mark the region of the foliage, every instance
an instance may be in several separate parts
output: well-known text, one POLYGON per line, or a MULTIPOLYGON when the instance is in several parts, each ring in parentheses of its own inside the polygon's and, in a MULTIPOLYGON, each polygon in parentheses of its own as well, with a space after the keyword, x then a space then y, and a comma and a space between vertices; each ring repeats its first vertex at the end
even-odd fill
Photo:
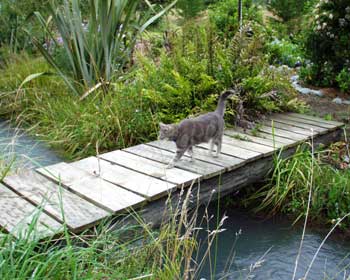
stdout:
POLYGON ((313 75, 311 76, 313 84, 319 84, 325 86, 337 85, 337 76, 344 68, 346 69, 350 67, 350 41, 348 36, 350 32, 350 8, 349 1, 345 0, 335 1, 331 1, 321 0, 315 9, 310 30, 307 34, 305 43, 306 53, 313 63, 313 75))
MULTIPOLYGON (((75 97, 71 96, 67 87, 53 76, 42 76, 27 83, 19 90, 20 84, 31 74, 36 73, 53 72, 51 68, 41 59, 33 59, 24 55, 14 60, 0 74, 0 90, 3 94, 0 113, 9 117, 21 124, 35 134, 61 150, 68 159, 75 159, 95 154, 98 145, 100 152, 121 148, 155 139, 157 135, 159 120, 167 123, 176 122, 189 116, 212 110, 216 107, 217 97, 224 89, 241 85, 242 89, 241 99, 248 115, 255 117, 270 111, 296 110, 300 105, 295 99, 295 92, 289 83, 288 76, 268 66, 266 53, 265 29, 257 24, 249 23, 243 30, 251 29, 254 33, 248 36, 246 32, 236 34, 229 42, 223 42, 217 38, 210 24, 199 26, 190 23, 182 28, 181 32, 169 33, 169 50, 158 50, 162 55, 148 58, 147 53, 134 56, 135 69, 122 79, 113 77, 108 94, 98 89, 82 101, 77 101, 75 97)), ((228 124, 234 120, 236 114, 237 100, 228 102, 226 114, 228 124)))
POLYGON ((33 45, 31 44, 30 37, 23 29, 30 31, 33 35, 42 37, 41 36, 38 29, 38 25, 32 20, 31 15, 36 11, 44 11, 45 7, 47 4, 48 0, 41 1, 35 0, 18 1, 8 0, 2 0, 0 7, 0 47, 8 46, 11 52, 16 52, 25 49, 29 51, 33 50, 33 45))
MULTIPOLYGON (((272 176, 268 184, 262 188, 249 199, 255 201, 257 200, 262 202, 256 209, 256 211, 266 210, 273 214, 280 212, 286 213, 298 219, 305 215, 307 206, 309 191, 311 187, 312 193, 311 207, 309 211, 311 219, 315 221, 321 221, 325 219, 329 222, 333 222, 342 217, 350 211, 349 207, 350 203, 349 195, 350 189, 350 170, 339 170, 328 164, 324 164, 321 160, 322 152, 320 152, 313 157, 310 150, 300 146, 294 155, 284 159, 279 157, 274 158, 275 167, 273 171, 272 176)), ((342 225, 345 229, 346 224, 342 225)))
POLYGON ((288 22, 303 15, 303 14, 308 6, 308 2, 311 2, 308 0, 270 0, 268 4, 268 8, 277 16, 283 20, 283 22, 288 22))
MULTIPOLYGON (((160 226, 158 230, 153 229, 134 211, 125 216, 119 218, 126 218, 129 223, 117 222, 113 224, 103 221, 95 229, 76 235, 69 235, 65 225, 63 235, 39 241, 36 237, 36 224, 40 211, 33 213, 33 220, 27 225, 29 230, 16 239, 10 234, 0 234, 0 279, 99 279, 140 279, 144 278, 165 280, 172 279, 196 279, 195 275, 200 271, 200 267, 207 258, 216 239, 224 220, 213 229, 209 224, 209 217, 198 217, 198 207, 190 214, 189 213, 190 190, 179 197, 182 202, 174 205, 165 210, 169 216, 160 226), (199 246, 196 240, 198 233, 208 229, 206 240, 199 246), (195 249, 201 249, 202 245, 204 253, 200 258, 195 256, 195 249), (204 229, 200 229, 203 224, 204 229)), ((21 231, 20 227, 14 229, 21 231)))
POLYGON ((346 92, 350 93, 350 68, 346 69, 347 68, 343 68, 338 75, 337 74, 336 80, 338 84, 340 89, 344 92, 346 92))
POLYGON ((288 40, 284 39, 280 40, 276 39, 267 44, 267 53, 268 53, 270 57, 269 59, 269 63, 274 64, 283 65, 287 65, 290 67, 294 67, 298 61, 300 63, 302 62, 303 54, 301 50, 299 45, 293 43, 288 40))
MULTIPOLYGON (((60 35, 69 67, 69 72, 73 77, 73 82, 55 60, 55 57, 51 55, 48 49, 43 47, 40 40, 34 38, 34 42, 50 65, 59 73, 71 90, 78 94, 94 86, 99 82, 106 87, 111 80, 112 76, 121 71, 129 61, 137 38, 148 26, 165 13, 166 9, 152 17, 147 17, 141 18, 137 12, 137 7, 141 0, 104 1, 90 0, 90 13, 86 24, 81 12, 79 0, 72 0, 72 4, 67 0, 63 0, 63 6, 59 6, 58 2, 54 0, 50 2, 49 11, 55 25, 60 35)), ((59 47, 56 36, 47 28, 47 24, 41 15, 37 14, 38 18, 55 43, 57 47, 59 47)))
MULTIPOLYGON (((216 3, 209 8, 209 17, 211 22, 215 27, 218 35, 224 38, 231 38, 235 35, 239 28, 238 15, 238 0, 223 0, 216 3)), ((252 5, 253 1, 249 0, 247 1, 243 1, 243 9, 242 11, 244 22, 248 21, 252 21, 262 23, 262 16, 258 9, 256 5, 252 5)))

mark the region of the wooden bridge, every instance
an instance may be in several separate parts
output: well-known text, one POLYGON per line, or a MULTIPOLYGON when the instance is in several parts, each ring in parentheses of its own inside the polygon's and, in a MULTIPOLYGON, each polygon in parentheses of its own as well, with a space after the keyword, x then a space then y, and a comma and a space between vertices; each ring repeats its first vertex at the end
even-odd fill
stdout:
POLYGON ((254 130, 227 129, 223 138, 222 153, 219 158, 213 158, 208 155, 208 144, 203 144, 195 149, 195 161, 191 162, 187 155, 172 169, 164 168, 172 158, 175 151, 175 144, 167 141, 157 141, 107 153, 70 163, 63 162, 49 166, 5 177, 0 184, 0 227, 18 237, 33 229, 32 219, 35 219, 35 234, 41 238, 51 236, 61 232, 65 223, 69 230, 76 233, 95 225, 104 219, 122 213, 136 211, 148 222, 159 224, 169 202, 175 204, 181 199, 181 189, 191 186, 192 192, 198 196, 194 203, 204 203, 213 198, 213 194, 222 196, 264 178, 273 165, 273 155, 282 149, 281 156, 288 156, 294 152, 298 144, 313 139, 315 145, 322 144, 327 145, 342 138, 342 123, 294 113, 272 115, 254 130))

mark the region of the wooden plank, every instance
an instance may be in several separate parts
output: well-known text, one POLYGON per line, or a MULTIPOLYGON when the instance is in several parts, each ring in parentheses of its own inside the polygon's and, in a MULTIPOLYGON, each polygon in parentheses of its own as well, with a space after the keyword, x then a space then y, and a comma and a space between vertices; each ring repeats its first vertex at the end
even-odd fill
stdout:
POLYGON ((269 120, 274 120, 274 122, 277 122, 287 124, 292 126, 297 127, 303 128, 309 130, 313 129, 315 132, 320 133, 324 133, 328 131, 327 128, 323 128, 315 125, 309 124, 294 120, 292 120, 287 117, 285 117, 281 114, 272 115, 267 118, 269 120))
POLYGON ((57 164, 38 169, 36 170, 43 175, 58 183, 63 182, 65 187, 81 197, 98 206, 108 211, 116 213, 127 208, 135 208, 146 200, 140 196, 106 181, 99 177, 95 176, 91 173, 77 167, 73 164, 69 164, 62 162, 57 164))
MULTIPOLYGON (((229 156, 222 154, 218 158, 214 158, 208 154, 208 151, 200 147, 195 147, 194 150, 194 157, 199 160, 215 164, 224 167, 228 170, 231 170, 232 168, 236 168, 244 163, 244 160, 230 156, 229 156)), ((174 152, 176 151, 176 144, 170 141, 157 140, 159 141, 155 141, 145 144, 150 146, 159 148, 163 150, 174 152)), ((185 154, 186 155, 184 156, 189 158, 189 156, 185 154)))
POLYGON ((284 119, 285 119, 296 122, 300 123, 313 125, 322 128, 327 129, 327 131, 331 131, 337 129, 335 128, 338 128, 331 124, 322 123, 317 121, 306 119, 299 118, 289 115, 282 115, 284 116, 279 116, 279 118, 284 119))
POLYGON ((144 197, 149 200, 153 200, 166 195, 176 189, 177 186, 174 184, 160 180, 115 164, 113 164, 105 160, 94 157, 91 157, 75 162, 70 165, 81 169, 92 174, 99 174, 100 177, 107 181, 122 187, 132 192, 144 197))
POLYGON ((243 141, 245 141, 259 144, 274 148, 279 148, 284 146, 285 145, 284 143, 261 137, 257 136, 250 135, 243 132, 243 130, 238 130, 237 128, 235 129, 229 129, 225 130, 224 134, 232 138, 239 139, 243 141))
POLYGON ((260 131, 256 130, 245 129, 237 127, 234 129, 236 130, 247 135, 252 136, 259 138, 260 138, 277 143, 282 143, 284 147, 285 146, 289 145, 294 144, 295 141, 291 139, 283 138, 285 137, 280 137, 276 135, 272 136, 271 133, 267 133, 260 131))
MULTIPOLYGON (((200 186, 195 186, 190 192, 195 195, 194 201, 186 206, 190 209, 198 207, 198 205, 207 204, 212 201, 231 193, 235 193, 241 188, 266 179, 266 176, 273 166, 274 162, 272 156, 268 156, 249 163, 242 167, 226 173, 219 178, 215 177, 200 183, 200 186)), ((159 225, 172 217, 173 211, 167 210, 183 206, 178 204, 181 202, 186 194, 179 190, 173 194, 165 203, 165 199, 160 199, 148 207, 145 207, 140 215, 147 223, 155 226, 159 225), (160 217, 157 213, 165 213, 160 217)), ((333 142, 338 141, 342 138, 342 130, 338 129, 329 133, 321 135, 317 135, 314 140, 315 147, 321 143, 327 145, 333 142)), ((295 151, 297 147, 296 146, 283 149, 281 155, 282 158, 292 155, 295 151)))
POLYGON ((292 140, 292 141, 297 142, 304 140, 307 140, 308 137, 304 135, 296 134, 297 133, 287 131, 282 129, 276 128, 272 129, 272 127, 270 127, 263 125, 258 125, 257 130, 271 135, 272 136, 276 136, 292 140))
MULTIPOLYGON (((224 154, 242 159, 247 160, 251 160, 258 157, 262 155, 261 153, 251 151, 247 150, 234 146, 223 143, 222 142, 222 146, 221 153, 224 154)), ((210 144, 208 143, 204 143, 197 146, 202 147, 208 150, 210 149, 210 144)))
POLYGON ((115 164, 117 164, 150 176, 164 180, 168 182, 173 183, 177 185, 187 185, 191 184, 195 180, 201 178, 201 175, 187 171, 176 168, 166 169, 166 164, 164 164, 140 157, 123 151, 114 151, 100 155, 100 157, 115 164))
POLYGON ((69 228, 74 231, 79 231, 97 223, 100 220, 110 215, 108 212, 100 208, 59 186, 43 176, 33 171, 27 171, 27 172, 15 175, 5 177, 3 181, 7 185, 14 191, 22 196, 29 201, 38 206, 42 205, 45 212, 57 220, 61 222, 65 221, 69 228))
POLYGON ((272 127, 288 131, 294 133, 302 135, 308 137, 314 136, 319 132, 308 129, 293 126, 283 123, 277 122, 273 120, 266 120, 262 122, 265 125, 269 127, 272 127))
POLYGON ((63 230, 63 226, 58 222, 25 200, 2 184, 0 182, 0 227, 4 229, 18 238, 29 236, 32 239, 39 239, 55 235, 56 234, 63 230))
POLYGON ((283 115, 290 116, 300 119, 311 120, 316 122, 319 123, 331 125, 334 127, 342 127, 344 124, 340 122, 329 120, 325 120, 321 118, 308 115, 295 113, 286 113, 283 115))
MULTIPOLYGON (((190 157, 184 156, 174 165, 178 168, 203 175, 203 179, 209 178, 219 174, 225 170, 225 169, 218 165, 208 163, 200 160, 190 161, 190 157)), ((158 148, 142 144, 122 150, 145 158, 146 158, 163 163, 168 164, 173 158, 176 153, 160 149, 158 148)))
POLYGON ((265 155, 268 154, 272 153, 274 150, 274 148, 267 146, 248 141, 240 140, 227 136, 224 135, 223 138, 223 143, 236 146, 247 150, 257 152, 265 155))

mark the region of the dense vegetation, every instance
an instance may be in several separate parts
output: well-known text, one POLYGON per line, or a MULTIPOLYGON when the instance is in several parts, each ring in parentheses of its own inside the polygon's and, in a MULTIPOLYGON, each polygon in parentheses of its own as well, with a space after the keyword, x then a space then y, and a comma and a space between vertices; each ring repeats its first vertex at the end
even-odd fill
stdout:
MULTIPOLYGON (((68 159, 77 159, 102 152, 133 145, 156 139, 159 121, 169 123, 213 109, 216 105, 218 95, 225 89, 234 87, 240 90, 239 98, 229 101, 226 113, 226 126, 237 124, 237 118, 253 122, 265 114, 292 110, 305 112, 306 106, 299 99, 290 82, 290 76, 298 73, 304 82, 316 86, 335 86, 345 93, 350 93, 350 7, 348 1, 304 0, 243 1, 243 25, 240 30, 238 19, 238 0, 211 1, 207 0, 179 0, 175 6, 168 0, 151 1, 131 0, 115 1, 79 0, 35 1, 20 1, 4 0, 0 7, 0 116, 9 119, 40 139, 44 140, 68 159)), ((123 279, 150 274, 155 279, 177 279, 194 276, 199 268, 191 259, 197 245, 192 234, 195 224, 192 219, 189 227, 176 223, 175 216, 172 223, 164 225, 155 233, 138 220, 143 237, 141 246, 132 241, 126 244, 118 233, 105 232, 107 227, 85 239, 84 235, 78 238, 84 245, 73 243, 68 235, 61 240, 62 247, 25 239, 14 241, 8 234, 0 237, 0 278, 8 279, 36 277, 58 278, 57 269, 62 278, 72 278, 76 275, 82 275, 86 278, 118 278, 123 279)), ((276 167, 268 184, 245 200, 249 204, 258 205, 257 210, 272 213, 285 213, 297 220, 305 216, 310 188, 312 192, 309 216, 320 224, 330 224, 340 219, 350 211, 348 198, 350 177, 349 170, 340 170, 339 165, 325 160, 324 154, 341 153, 335 148, 320 152, 314 158, 308 149, 300 148, 295 155, 287 159, 275 158, 276 167)), ((346 229, 350 221, 344 220, 341 228, 346 229)), ((180 214, 189 218, 186 211, 180 214)))

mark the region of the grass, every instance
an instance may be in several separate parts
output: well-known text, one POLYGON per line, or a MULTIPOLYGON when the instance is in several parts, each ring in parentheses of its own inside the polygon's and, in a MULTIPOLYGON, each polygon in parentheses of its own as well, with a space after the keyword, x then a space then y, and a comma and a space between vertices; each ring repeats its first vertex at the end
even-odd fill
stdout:
MULTIPOLYGON (((316 223, 323 224, 333 224, 348 213, 350 212, 350 169, 346 168, 342 170, 335 167, 334 158, 340 151, 332 152, 332 148, 318 151, 313 159, 312 152, 305 146, 299 146, 295 154, 287 158, 283 158, 276 156, 274 160, 275 166, 268 183, 246 200, 252 202, 260 204, 255 209, 255 211, 266 211, 271 215, 278 213, 283 213, 295 218, 295 222, 304 217, 307 209, 309 209, 310 220, 316 223), (308 208, 308 198, 310 187, 312 183, 312 189, 311 204, 308 208), (332 159, 332 165, 327 163, 332 159)), ((344 231, 349 226, 350 220, 346 219, 340 226, 344 231)), ((336 143, 333 147, 337 147, 336 143)))
POLYGON ((183 192, 179 202, 175 203, 175 208, 169 208, 171 211, 168 219, 164 220, 159 229, 152 229, 136 212, 130 212, 128 217, 129 223, 125 224, 122 220, 113 224, 107 221, 92 229, 78 235, 68 233, 66 226, 62 235, 53 239, 37 240, 36 235, 36 222, 40 212, 34 217, 25 234, 20 238, 16 239, 10 234, 0 234, 0 279, 7 279, 142 279, 194 279, 200 271, 200 267, 210 252, 211 247, 216 239, 224 220, 221 221, 217 228, 209 232, 207 240, 200 246, 205 246, 206 252, 200 259, 196 259, 196 251, 199 247, 196 238, 206 219, 197 216, 198 208, 190 212, 188 206, 192 196, 191 189, 183 192))

